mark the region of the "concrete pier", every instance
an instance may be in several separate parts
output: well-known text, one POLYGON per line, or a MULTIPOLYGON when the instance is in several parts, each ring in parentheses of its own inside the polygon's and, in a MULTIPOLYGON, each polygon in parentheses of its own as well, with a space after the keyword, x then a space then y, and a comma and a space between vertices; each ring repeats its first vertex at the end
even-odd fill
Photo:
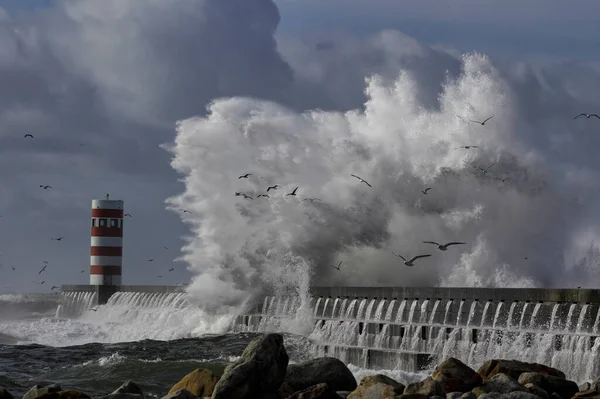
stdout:
POLYGON ((186 286, 158 285, 122 285, 118 286, 104 285, 62 285, 62 292, 90 292, 97 293, 97 304, 100 305, 106 304, 111 296, 117 292, 131 292, 154 293, 161 293, 168 294, 166 293, 184 292, 186 286))

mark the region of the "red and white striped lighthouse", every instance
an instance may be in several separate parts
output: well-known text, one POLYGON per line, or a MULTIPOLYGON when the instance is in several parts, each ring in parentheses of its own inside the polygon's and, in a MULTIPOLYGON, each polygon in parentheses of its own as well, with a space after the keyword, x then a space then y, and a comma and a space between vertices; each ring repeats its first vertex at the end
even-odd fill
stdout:
POLYGON ((123 201, 119 200, 108 200, 108 194, 106 200, 92 200, 92 207, 91 236, 90 269, 90 285, 112 285, 116 286, 121 285, 123 222, 124 211, 123 208, 123 201))

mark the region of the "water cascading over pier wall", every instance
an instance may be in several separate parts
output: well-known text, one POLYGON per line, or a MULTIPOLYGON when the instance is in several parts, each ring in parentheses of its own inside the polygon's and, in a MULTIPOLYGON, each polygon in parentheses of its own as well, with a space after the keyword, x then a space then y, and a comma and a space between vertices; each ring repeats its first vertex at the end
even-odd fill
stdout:
POLYGON ((299 314, 308 314, 314 327, 309 336, 316 346, 319 355, 335 356, 346 362, 368 368, 402 369, 415 372, 451 355, 476 368, 489 358, 509 358, 551 365, 560 369, 576 381, 591 380, 600 374, 600 290, 574 289, 519 289, 380 287, 317 287, 312 289, 306 308, 302 310, 300 297, 270 296, 234 320, 234 331, 291 331, 299 314))

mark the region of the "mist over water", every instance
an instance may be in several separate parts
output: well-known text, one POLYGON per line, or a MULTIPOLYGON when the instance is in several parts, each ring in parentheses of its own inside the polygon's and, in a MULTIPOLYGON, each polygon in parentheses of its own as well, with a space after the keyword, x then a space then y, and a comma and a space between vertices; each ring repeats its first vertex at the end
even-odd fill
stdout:
MULTIPOLYGON (((375 75, 366 80, 364 108, 343 112, 311 110, 300 113, 271 102, 238 97, 213 100, 206 116, 178 121, 175 143, 167 149, 173 154, 172 167, 183 176, 185 191, 168 200, 168 208, 190 210, 182 216, 192 232, 182 258, 196 274, 188 291, 205 307, 216 309, 222 304, 233 306, 270 287, 296 287, 310 276, 311 285, 423 285, 501 287, 554 287, 585 286, 598 275, 597 214, 598 171, 591 159, 594 130, 588 120, 572 120, 572 115, 555 112, 566 97, 551 98, 552 91, 528 67, 500 71, 485 54, 462 55, 461 72, 429 85, 441 84, 436 106, 426 106, 420 98, 424 78, 415 79, 409 70, 401 70, 393 82, 375 75), (391 251, 405 255, 433 254, 411 268, 403 266, 391 251), (467 245, 452 247, 445 253, 423 241, 465 241, 467 245), (291 254, 311 266, 298 269, 298 262, 283 258, 291 254), (270 198, 256 198, 274 183, 280 187, 269 192, 270 198), (495 115, 485 126, 467 122, 495 115), (530 85, 538 95, 524 94, 523 85, 530 85), (359 175, 374 187, 370 188, 349 175, 359 175), (253 200, 233 195, 237 191, 252 196, 253 200), (330 266, 343 260, 340 272, 330 266), (495 163, 486 174, 477 170, 495 163), (468 149, 456 148, 467 144, 480 147, 468 149), (248 179, 237 179, 244 173, 253 173, 248 179), (297 196, 285 196, 298 186, 297 196), (427 196, 420 193, 425 187, 432 187, 427 196)), ((572 95, 573 104, 583 102, 572 95)))

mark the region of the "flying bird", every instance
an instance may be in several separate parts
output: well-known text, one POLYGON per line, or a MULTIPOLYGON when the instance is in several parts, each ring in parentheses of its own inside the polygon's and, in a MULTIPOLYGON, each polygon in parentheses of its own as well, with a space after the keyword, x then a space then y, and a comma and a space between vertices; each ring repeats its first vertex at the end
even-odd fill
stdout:
POLYGON ((51 291, 55 289, 58 289, 60 287, 56 286, 52 286, 51 289, 51 291))
POLYGON ((600 119, 600 116, 597 114, 590 114, 582 113, 573 118, 574 119, 576 119, 581 116, 585 116, 588 119, 593 116, 599 119, 600 119))
POLYGON ((446 251, 450 245, 463 245, 467 243, 461 242, 450 242, 445 244, 441 244, 436 242, 430 241, 424 241, 423 243, 433 244, 438 246, 438 249, 442 251, 446 251))
POLYGON ((241 176, 237 179, 247 178, 251 175, 252 175, 251 173, 247 173, 247 174, 241 176))
POLYGON ((296 191, 298 190, 299 186, 297 187, 290 193, 286 194, 286 196, 296 196, 296 191))
POLYGON ((340 261, 338 265, 336 266, 332 265, 333 268, 338 270, 339 272, 340 268, 340 267, 343 262, 344 261, 340 261))
POLYGON ((483 121, 480 121, 470 120, 470 122, 481 124, 482 126, 486 125, 484 124, 495 116, 493 114, 492 116, 488 118, 483 121))
POLYGON ((426 254, 428 255, 419 255, 415 256, 409 260, 406 260, 403 256, 398 254, 394 252, 391 252, 395 255, 399 257, 404 261, 404 265, 409 266, 414 266, 414 261, 415 261, 420 258, 430 257, 432 255, 426 254))
POLYGON ((467 146, 461 146, 456 148, 456 149, 460 149, 462 148, 464 149, 479 148, 479 146, 469 145, 465 145, 467 146))
POLYGON ((168 250, 170 249, 166 246, 164 246, 162 247, 166 250, 168 250))
POLYGON ((88 310, 97 311, 99 307, 99 306, 94 307, 96 308, 91 308, 88 310))
POLYGON ((431 188, 430 187, 426 188, 427 189, 420 191, 425 195, 427 195, 429 190, 431 190, 431 188))
POLYGON ((242 194, 245 200, 246 199, 251 199, 252 201, 253 197, 250 196, 242 193, 242 194))
POLYGON ((476 166, 474 167, 482 171, 483 173, 487 173, 487 172, 490 168, 496 164, 496 162, 493 163, 484 169, 480 167, 476 166))
POLYGON ((12 269, 13 271, 16 270, 14 266, 12 266, 12 269))
POLYGON ((272 189, 274 190, 278 188, 279 187, 276 183, 276 185, 270 186, 267 188, 267 192, 268 192, 272 189))
POLYGON ((44 265, 42 269, 38 272, 38 276, 39 275, 46 270, 47 266, 48 265, 44 265))
POLYGON ((171 272, 175 269, 173 268, 171 268, 167 271, 171 272))
POLYGON ((154 260, 154 258, 146 260, 149 262, 153 262, 154 260))
POLYGON ((188 210, 184 210, 186 209, 182 210, 183 213, 190 213, 190 214, 192 213, 188 210))
POLYGON ((39 186, 45 190, 50 188, 51 190, 52 186, 46 185, 41 185, 39 186))
POLYGON ((84 273, 85 271, 86 270, 81 270, 81 273, 84 273))
POLYGON ((158 278, 162 278, 162 276, 160 275, 158 276, 156 277, 158 278))
POLYGON ((53 240, 60 241, 66 237, 62 236, 61 237, 53 238, 50 239, 53 240))
POLYGON ((360 181, 366 184, 367 186, 372 187, 369 183, 360 177, 353 174, 350 174, 351 176, 356 178, 360 181))
POLYGON ((34 136, 31 134, 26 134, 25 133, 24 138, 32 138, 33 140, 34 136))
POLYGON ((266 194, 260 194, 256 197, 259 198, 263 197, 270 198, 270 196, 266 194))
POLYGON ((301 201, 310 201, 311 203, 315 201, 322 201, 321 199, 314 197, 308 197, 310 198, 306 198, 301 201))
POLYGON ((125 213, 124 216, 132 217, 132 215, 128 213, 125 213))
POLYGON ((502 182, 504 182, 508 180, 509 180, 513 179, 511 177, 507 177, 503 178, 495 177, 494 179, 498 180, 502 182))

